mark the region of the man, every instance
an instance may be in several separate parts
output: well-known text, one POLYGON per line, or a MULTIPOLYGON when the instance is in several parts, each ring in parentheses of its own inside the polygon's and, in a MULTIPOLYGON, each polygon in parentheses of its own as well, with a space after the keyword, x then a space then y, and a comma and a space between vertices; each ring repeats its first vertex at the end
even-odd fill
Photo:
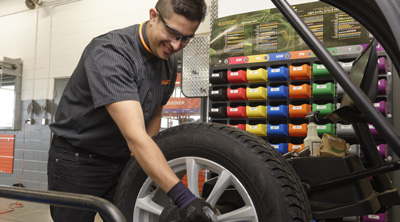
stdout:
MULTIPOLYGON (((54 122, 50 127, 54 136, 49 153, 48 172, 49 190, 54 190, 94 195, 112 201, 119 176, 132 153, 143 169, 172 199, 179 209, 182 221, 213 221, 215 217, 210 205, 194 196, 180 181, 171 169, 162 153, 151 137, 159 131, 163 105, 165 105, 173 91, 176 78, 176 60, 173 54, 186 46, 205 17, 206 7, 204 0, 158 0, 156 7, 150 10, 150 18, 147 22, 111 32, 95 38, 85 49, 80 60, 67 85, 58 107, 54 122)), ((51 214, 54 221, 83 222, 94 220, 95 212, 81 211, 67 208, 51 207, 51 214)))

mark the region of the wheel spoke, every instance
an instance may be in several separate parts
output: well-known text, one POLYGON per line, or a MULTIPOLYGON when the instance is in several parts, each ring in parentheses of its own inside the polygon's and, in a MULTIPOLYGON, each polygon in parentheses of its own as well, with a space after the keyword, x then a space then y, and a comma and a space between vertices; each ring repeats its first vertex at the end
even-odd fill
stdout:
POLYGON ((201 166, 198 164, 196 162, 194 158, 187 158, 186 160, 186 164, 187 176, 188 184, 189 188, 193 194, 194 194, 198 197, 200 196, 199 194, 198 181, 199 171, 201 170, 201 166))
POLYGON ((246 221, 251 222, 256 221, 256 216, 255 209, 251 207, 247 206, 235 210, 228 213, 223 214, 217 217, 217 218, 219 222, 228 221, 233 222, 246 221))
POLYGON ((153 196, 149 195, 143 198, 138 199, 136 203, 136 207, 141 209, 142 210, 152 213, 152 214, 161 215, 161 213, 164 208, 158 204, 153 201, 152 202, 152 197, 153 196))
POLYGON ((215 205, 227 187, 232 184, 231 180, 231 176, 229 172, 225 170, 221 172, 215 185, 212 191, 207 199, 207 202, 211 204, 212 206, 216 206, 215 205))

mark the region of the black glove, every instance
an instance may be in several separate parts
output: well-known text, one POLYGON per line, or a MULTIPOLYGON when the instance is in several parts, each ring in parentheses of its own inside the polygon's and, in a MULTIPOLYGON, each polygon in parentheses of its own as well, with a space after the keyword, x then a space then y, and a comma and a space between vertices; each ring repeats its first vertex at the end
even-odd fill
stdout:
POLYGON ((202 200, 197 198, 188 204, 179 212, 180 216, 182 222, 217 222, 217 218, 211 206, 206 202, 202 200))

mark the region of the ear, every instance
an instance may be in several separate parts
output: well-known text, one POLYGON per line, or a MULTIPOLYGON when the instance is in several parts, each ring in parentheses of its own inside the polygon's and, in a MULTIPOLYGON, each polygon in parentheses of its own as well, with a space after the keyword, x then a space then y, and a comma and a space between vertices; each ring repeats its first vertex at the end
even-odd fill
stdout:
POLYGON ((158 14, 155 8, 151 8, 149 11, 149 12, 150 19, 148 20, 152 23, 155 23, 156 22, 158 18, 158 14))

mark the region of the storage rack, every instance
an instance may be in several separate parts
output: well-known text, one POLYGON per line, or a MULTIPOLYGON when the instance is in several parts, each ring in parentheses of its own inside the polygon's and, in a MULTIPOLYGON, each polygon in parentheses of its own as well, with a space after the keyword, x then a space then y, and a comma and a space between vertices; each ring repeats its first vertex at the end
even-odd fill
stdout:
MULTIPOLYGON (((329 73, 327 74, 317 57, 293 59, 266 62, 225 65, 210 68, 209 111, 209 121, 226 124, 238 127, 253 133, 261 137, 278 149, 281 153, 304 148, 303 141, 307 133, 307 121, 304 117, 308 111, 320 110, 322 114, 318 122, 318 133, 321 137, 325 133, 338 136, 345 139, 352 145, 352 152, 359 153, 355 134, 351 125, 345 125, 322 118, 339 107, 343 91, 329 73), (304 83, 310 87, 309 95, 304 98, 293 98, 294 94, 287 92, 287 98, 271 98, 274 93, 271 89, 281 90, 294 86, 300 88, 304 83), (273 79, 272 69, 276 70, 281 67, 289 68, 294 67, 285 79, 273 79), (271 118, 271 107, 287 107, 287 116, 271 118), (309 69, 309 77, 303 76, 296 78, 293 74, 296 69, 309 69), (254 100, 245 98, 254 91, 261 95, 266 91, 263 97, 254 100), (230 94, 230 90, 237 90, 240 97, 234 100, 230 94), (238 108, 239 117, 232 118, 231 108, 238 108), (228 75, 233 72, 236 76, 234 80, 228 75), (263 71, 267 72, 265 76, 259 73, 263 71), (296 112, 296 108, 301 109, 303 112, 296 112)), ((379 82, 382 86, 376 101, 376 107, 386 116, 390 123, 392 112, 392 78, 391 74, 392 66, 384 51, 378 51, 378 57, 381 63, 386 62, 386 69, 380 69, 379 82)), ((334 56, 346 71, 350 72, 352 62, 359 54, 352 54, 334 56)), ((378 147, 381 151, 382 156, 387 158, 387 147, 380 139, 372 125, 370 130, 376 137, 378 147)))

